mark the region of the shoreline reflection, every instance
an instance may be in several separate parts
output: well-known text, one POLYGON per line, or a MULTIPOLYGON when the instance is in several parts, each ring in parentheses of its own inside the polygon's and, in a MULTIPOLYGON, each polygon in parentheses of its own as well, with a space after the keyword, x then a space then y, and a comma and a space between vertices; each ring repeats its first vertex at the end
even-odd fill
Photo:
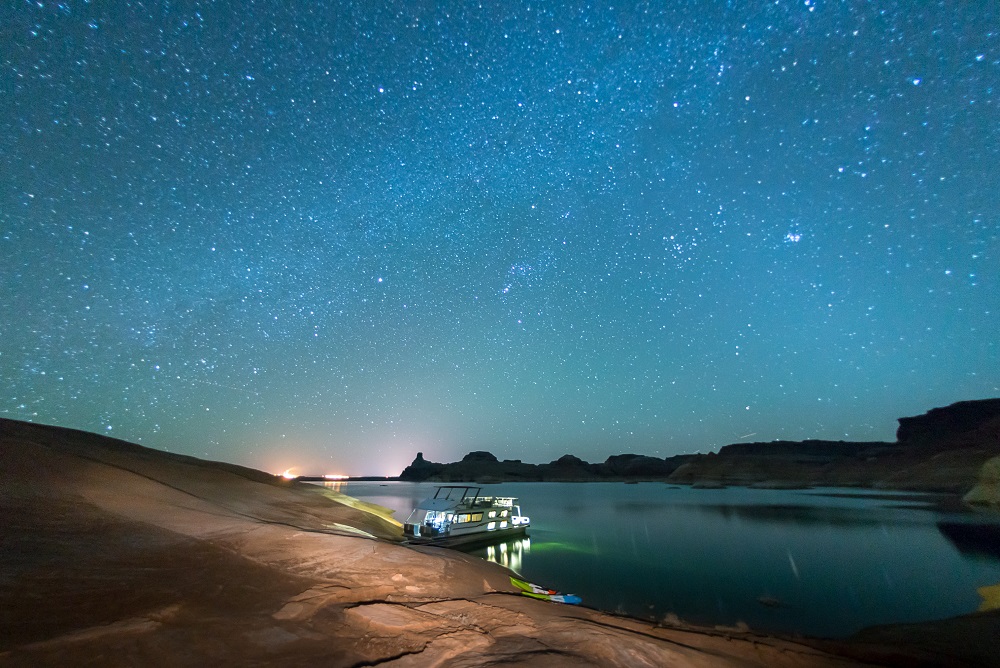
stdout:
POLYGON ((524 554, 530 553, 531 538, 526 536, 522 538, 506 541, 470 552, 470 553, 505 567, 518 574, 522 572, 524 554))

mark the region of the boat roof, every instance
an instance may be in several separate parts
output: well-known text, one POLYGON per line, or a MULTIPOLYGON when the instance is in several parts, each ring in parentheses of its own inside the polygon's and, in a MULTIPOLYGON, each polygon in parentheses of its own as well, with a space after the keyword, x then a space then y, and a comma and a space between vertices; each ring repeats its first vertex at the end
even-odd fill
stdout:
POLYGON ((456 498, 460 500, 463 498, 470 496, 469 490, 476 490, 472 497, 477 499, 482 488, 479 486, 453 485, 439 485, 433 498, 437 499, 441 498, 446 499, 456 498), (462 490, 461 496, 454 494, 458 490, 462 490))
POLYGON ((483 501, 489 503, 502 499, 515 502, 517 498, 509 497, 480 496, 482 486, 466 485, 439 485, 434 496, 420 502, 417 508, 423 510, 443 511, 455 508, 463 503, 473 504, 477 501, 483 501))
POLYGON ((429 498, 420 502, 417 509, 422 510, 426 510, 443 511, 455 508, 461 503, 461 499, 445 499, 429 498))

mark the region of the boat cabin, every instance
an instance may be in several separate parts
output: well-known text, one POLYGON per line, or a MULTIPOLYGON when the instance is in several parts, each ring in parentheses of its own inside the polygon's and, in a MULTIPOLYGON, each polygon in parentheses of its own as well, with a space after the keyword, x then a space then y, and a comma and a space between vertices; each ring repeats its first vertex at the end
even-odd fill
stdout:
POLYGON ((495 535, 498 541, 515 534, 523 534, 530 523, 530 519, 522 514, 518 499, 513 497, 483 496, 481 487, 458 485, 443 485, 438 487, 433 497, 421 501, 404 523, 404 534, 410 542, 420 543, 458 544, 492 539, 495 535))

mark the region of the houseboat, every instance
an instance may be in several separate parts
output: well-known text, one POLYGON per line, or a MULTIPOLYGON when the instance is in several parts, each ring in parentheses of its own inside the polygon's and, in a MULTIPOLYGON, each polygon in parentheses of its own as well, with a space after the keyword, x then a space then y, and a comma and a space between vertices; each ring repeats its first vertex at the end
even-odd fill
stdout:
POLYGON ((517 498, 481 495, 481 487, 457 485, 443 485, 438 487, 434 496, 420 502, 404 524, 404 537, 409 544, 428 544, 452 547, 503 541, 509 538, 524 534, 530 523, 529 517, 523 515, 517 498))

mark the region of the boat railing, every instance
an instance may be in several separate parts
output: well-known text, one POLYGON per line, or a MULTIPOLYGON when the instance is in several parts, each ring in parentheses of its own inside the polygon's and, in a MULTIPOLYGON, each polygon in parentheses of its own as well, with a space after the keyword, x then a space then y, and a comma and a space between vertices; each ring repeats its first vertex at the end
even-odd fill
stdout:
POLYGON ((517 498, 513 497, 489 497, 464 498, 462 502, 468 502, 473 507, 496 507, 511 508, 517 503, 517 498))

